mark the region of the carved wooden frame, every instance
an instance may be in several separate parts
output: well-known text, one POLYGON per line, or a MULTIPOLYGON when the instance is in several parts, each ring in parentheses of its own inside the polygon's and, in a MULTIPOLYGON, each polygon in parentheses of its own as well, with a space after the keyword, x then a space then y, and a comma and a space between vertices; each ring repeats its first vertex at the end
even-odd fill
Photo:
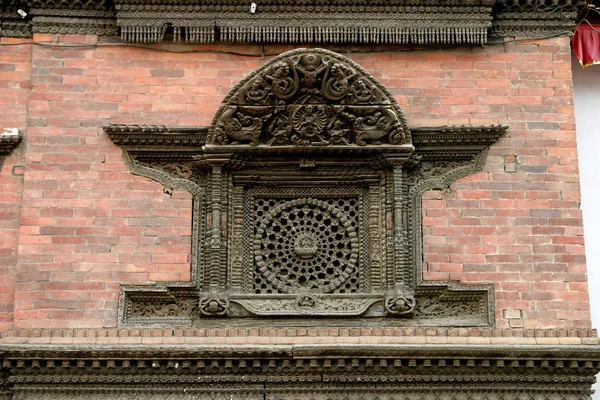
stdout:
MULTIPOLYGON (((115 144, 121 145, 131 172, 160 181, 168 192, 179 188, 193 194, 192 278, 191 282, 163 283, 152 286, 122 286, 118 321, 122 325, 183 325, 225 326, 234 318, 238 326, 252 326, 258 317, 275 326, 309 326, 315 324, 337 326, 415 326, 494 326, 493 285, 462 285, 456 282, 422 280, 421 195, 429 189, 447 189, 452 182, 481 170, 489 147, 508 129, 500 126, 408 128, 401 109, 387 90, 361 67, 343 56, 321 49, 301 49, 288 52, 270 61, 237 84, 224 100, 209 128, 181 128, 111 125, 104 128, 115 144), (258 256, 241 237, 255 234, 266 227, 265 222, 252 233, 239 229, 250 216, 244 202, 252 191, 296 193, 285 197, 295 208, 299 204, 323 204, 323 191, 334 193, 337 186, 364 191, 363 200, 380 206, 364 211, 357 223, 362 238, 356 240, 368 250, 361 256, 345 256, 347 260, 357 260, 359 269, 380 262, 383 273, 380 286, 348 294, 301 289, 268 294, 253 293, 241 284, 240 259, 253 260, 258 256)), ((255 272, 264 269, 258 261, 253 261, 255 272)))

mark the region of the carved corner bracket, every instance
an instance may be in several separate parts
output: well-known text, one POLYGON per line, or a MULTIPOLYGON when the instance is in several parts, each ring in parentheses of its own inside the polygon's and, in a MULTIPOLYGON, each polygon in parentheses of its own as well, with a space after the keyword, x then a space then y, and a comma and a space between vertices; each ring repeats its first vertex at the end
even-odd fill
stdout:
POLYGON ((12 150, 18 146, 22 140, 22 137, 15 128, 14 129, 6 130, 2 133, 0 133, 0 170, 1 168, 5 157, 12 152, 12 150))
POLYGON ((312 325, 316 317, 326 324, 350 326, 384 322, 388 326, 493 326, 493 289, 491 285, 461 285, 455 282, 423 282, 422 271, 421 195, 429 189, 446 188, 455 180, 482 170, 487 150, 508 128, 503 126, 452 126, 408 129, 402 111, 386 89, 358 65, 336 53, 317 49, 292 51, 275 58, 235 86, 227 96, 209 128, 111 125, 104 128, 114 142, 122 146, 131 171, 163 183, 165 191, 188 190, 194 197, 192 282, 186 283, 165 283, 156 287, 124 286, 121 294, 120 324, 203 324, 219 326, 234 318, 237 324, 253 325, 257 318, 268 319, 275 325, 312 325))

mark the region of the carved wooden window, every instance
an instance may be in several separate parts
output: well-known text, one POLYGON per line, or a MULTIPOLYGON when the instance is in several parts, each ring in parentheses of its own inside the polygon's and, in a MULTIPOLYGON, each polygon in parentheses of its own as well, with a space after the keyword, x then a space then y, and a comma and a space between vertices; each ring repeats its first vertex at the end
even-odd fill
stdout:
POLYGON ((507 128, 499 126, 408 128, 400 107, 386 89, 356 63, 331 51, 315 49, 290 51, 270 61, 236 85, 222 103, 210 127, 185 128, 112 125, 104 128, 114 142, 123 146, 131 171, 164 183, 166 190, 185 189, 194 195, 192 282, 167 283, 153 287, 122 286, 120 324, 189 324, 218 325, 233 318, 237 326, 256 323, 256 318, 269 319, 271 326, 316 324, 373 325, 385 326, 434 325, 488 326, 493 324, 493 289, 491 285, 461 285, 456 282, 424 282, 422 278, 421 194, 433 188, 446 188, 455 180, 481 170, 487 149, 507 128))

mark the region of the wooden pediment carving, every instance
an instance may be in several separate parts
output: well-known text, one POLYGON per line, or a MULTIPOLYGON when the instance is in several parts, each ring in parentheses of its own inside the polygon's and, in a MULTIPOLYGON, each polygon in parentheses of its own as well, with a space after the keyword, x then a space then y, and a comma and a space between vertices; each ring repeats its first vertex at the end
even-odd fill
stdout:
POLYGON ((395 146, 411 144, 410 133, 401 109, 385 87, 361 67, 349 59, 333 52, 321 49, 301 49, 288 52, 270 61, 237 84, 225 98, 210 127, 207 142, 207 148, 214 146, 269 146, 273 147, 288 146, 395 146))

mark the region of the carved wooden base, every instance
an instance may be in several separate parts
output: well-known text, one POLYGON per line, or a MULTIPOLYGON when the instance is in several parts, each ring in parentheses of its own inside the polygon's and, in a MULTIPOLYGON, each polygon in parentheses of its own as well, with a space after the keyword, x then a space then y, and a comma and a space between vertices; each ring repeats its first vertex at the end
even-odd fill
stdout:
POLYGON ((429 282, 418 288, 414 295, 395 292, 347 295, 297 294, 284 295, 204 294, 197 295, 193 290, 169 287, 155 288, 152 292, 136 287, 122 286, 121 303, 121 326, 187 326, 220 327, 231 325, 249 327, 257 326, 256 318, 261 318, 260 325, 266 324, 270 327, 312 326, 379 327, 383 325, 387 327, 422 326, 461 326, 484 327, 493 325, 493 287, 489 285, 466 285, 429 282))

